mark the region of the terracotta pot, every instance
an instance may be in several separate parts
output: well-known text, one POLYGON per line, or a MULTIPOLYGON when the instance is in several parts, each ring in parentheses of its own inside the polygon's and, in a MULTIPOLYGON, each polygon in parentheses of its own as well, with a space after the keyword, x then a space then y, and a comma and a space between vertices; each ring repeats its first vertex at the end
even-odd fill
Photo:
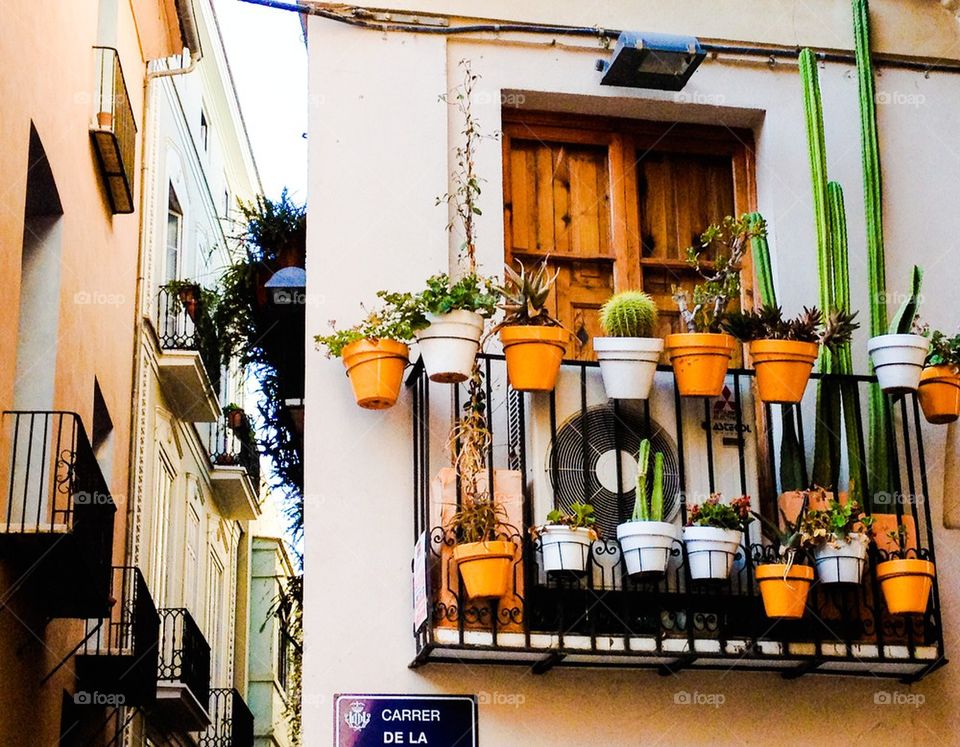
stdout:
POLYGON ((98 127, 108 129, 113 127, 113 114, 110 112, 102 111, 97 113, 97 119, 98 127))
POLYGON ((749 350, 756 372, 756 378, 759 396, 762 401, 773 403, 799 403, 802 399, 811 373, 819 352, 818 343, 766 339, 749 342, 749 350))
POLYGON ((924 368, 921 374, 918 393, 921 407, 928 422, 935 424, 946 424, 956 421, 960 415, 960 375, 956 366, 946 365, 938 365, 924 368))
POLYGON ((569 341, 570 335, 568 331, 561 327, 519 325, 503 327, 499 333, 505 356, 510 387, 518 391, 550 391, 554 389, 559 369, 569 341))
POLYGON ((719 396, 723 389, 725 378, 736 343, 735 337, 722 333, 684 333, 668 335, 665 340, 665 349, 672 363, 678 389, 681 396, 714 397, 719 396))
POLYGON ((769 618, 786 619, 799 619, 803 617, 808 593, 814 578, 814 571, 812 567, 793 563, 788 569, 788 564, 765 564, 757 566, 755 574, 763 601, 765 613, 769 618))
POLYGON ((234 430, 238 430, 243 427, 245 420, 245 412, 240 408, 239 410, 230 410, 227 414, 227 422, 229 427, 234 430))
POLYGON ((466 594, 470 598, 498 598, 506 595, 510 588, 515 557, 515 545, 510 541, 492 541, 468 543, 457 545, 452 552, 464 584, 466 594))
POLYGON ((365 339, 349 344, 343 349, 342 358, 353 388, 357 403, 361 408, 378 410, 388 408, 394 405, 399 395, 404 370, 408 362, 409 349, 406 344, 387 339, 373 340, 365 339))
POLYGON ((929 561, 920 559, 895 559, 879 563, 876 568, 876 572, 888 611, 893 614, 923 614, 926 610, 935 574, 935 564, 929 561))

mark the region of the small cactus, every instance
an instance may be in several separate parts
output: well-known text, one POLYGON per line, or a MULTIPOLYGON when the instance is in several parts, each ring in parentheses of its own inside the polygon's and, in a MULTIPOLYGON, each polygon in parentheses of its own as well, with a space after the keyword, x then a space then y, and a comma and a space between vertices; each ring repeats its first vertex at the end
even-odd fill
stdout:
POLYGON ((652 482, 652 489, 648 496, 648 489, 649 460, 651 449, 651 445, 649 439, 642 439, 639 449, 637 460, 638 469, 637 473, 635 503, 632 521, 662 521, 663 511, 664 465, 664 457, 662 453, 658 452, 654 454, 654 460, 652 482))
POLYGON ((655 302, 649 295, 641 291, 631 290, 614 294, 600 309, 600 323, 606 335, 614 337, 652 337, 657 324, 658 312, 655 302))

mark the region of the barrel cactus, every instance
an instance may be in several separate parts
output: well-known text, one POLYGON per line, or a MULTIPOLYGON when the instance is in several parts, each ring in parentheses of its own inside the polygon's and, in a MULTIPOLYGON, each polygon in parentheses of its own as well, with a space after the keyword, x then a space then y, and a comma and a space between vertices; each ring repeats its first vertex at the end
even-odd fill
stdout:
POLYGON ((655 302, 649 295, 641 291, 631 290, 614 294, 600 309, 600 322, 605 334, 612 337, 652 337, 656 328, 658 312, 655 302))

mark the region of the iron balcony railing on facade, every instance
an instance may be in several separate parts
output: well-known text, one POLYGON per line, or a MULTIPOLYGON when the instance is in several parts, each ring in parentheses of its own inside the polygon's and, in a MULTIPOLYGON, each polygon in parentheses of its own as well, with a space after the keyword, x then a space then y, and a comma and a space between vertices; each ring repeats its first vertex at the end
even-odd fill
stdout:
MULTIPOLYGON (((813 586, 803 620, 777 621, 766 618, 754 572, 757 563, 774 561, 773 548, 763 543, 756 521, 747 529, 727 580, 709 583, 692 581, 685 546, 676 542, 666 575, 653 579, 628 575, 615 527, 630 518, 634 500, 635 457, 641 438, 665 455, 665 519, 685 525, 689 506, 714 493, 754 496, 753 506, 776 522, 779 508, 797 496, 778 487, 780 437, 788 420, 804 453, 811 453, 818 385, 852 388, 858 443, 864 443, 861 409, 873 376, 814 377, 801 405, 761 405, 752 395, 753 370, 730 370, 722 396, 716 399, 680 398, 670 367, 660 366, 650 401, 607 400, 595 362, 564 362, 556 390, 548 394, 521 394, 508 387, 502 355, 481 355, 491 436, 485 480, 505 507, 509 524, 501 534, 518 547, 511 587, 504 599, 471 601, 463 593, 452 551, 457 539, 445 524, 462 499, 460 480, 449 468, 449 417, 462 411, 466 388, 430 382, 419 363, 408 378, 413 406, 415 584, 421 601, 415 625, 416 667, 431 662, 501 662, 531 666, 538 674, 555 665, 653 667, 665 674, 688 668, 778 671, 791 678, 809 672, 917 679, 945 664, 939 593, 935 582, 925 615, 891 615, 882 599, 875 566, 889 554, 872 544, 862 584, 813 586), (589 547, 586 573, 544 573, 542 547, 529 530, 556 507, 568 509, 577 501, 595 505, 600 538, 589 547)), ((882 493, 871 488, 862 445, 855 479, 880 530, 905 527, 913 556, 935 560, 920 412, 915 396, 888 397, 893 489, 882 493)))
POLYGON ((208 377, 215 391, 219 391, 221 374, 220 355, 209 309, 204 307, 199 288, 173 288, 161 287, 158 294, 157 330, 160 348, 166 350, 193 351, 199 353, 208 377))
POLYGON ((210 702, 209 711, 211 722, 207 730, 200 735, 199 747, 254 747, 254 717, 238 690, 231 688, 213 688, 210 692, 210 702))
POLYGON ((98 162, 113 214, 134 213, 134 177, 137 128, 131 103, 117 50, 109 47, 94 46, 98 86, 94 100, 94 113, 95 121, 90 128, 91 137, 94 143, 98 162))
POLYGON ((25 573, 43 592, 40 596, 52 617, 102 618, 107 615, 111 572, 113 530, 116 507, 80 418, 76 413, 49 411, 8 411, 3 413, 2 454, 0 465, 0 542, 11 549, 5 555, 23 567, 25 573))
POLYGON ((254 433, 244 416, 241 427, 233 428, 223 416, 210 427, 209 450, 211 461, 215 466, 240 466, 244 468, 253 486, 254 492, 258 492, 260 479, 260 468, 259 457, 254 433))
POLYGON ((160 629, 160 617, 142 574, 136 566, 113 567, 110 597, 113 605, 107 618, 86 621, 86 636, 77 658, 78 692, 122 695, 124 704, 140 706, 155 701, 158 669, 156 664, 160 629))
POLYGON ((210 687, 210 647, 197 624, 187 609, 182 608, 164 608, 159 610, 160 625, 158 683, 185 684, 201 707, 208 703, 210 687))

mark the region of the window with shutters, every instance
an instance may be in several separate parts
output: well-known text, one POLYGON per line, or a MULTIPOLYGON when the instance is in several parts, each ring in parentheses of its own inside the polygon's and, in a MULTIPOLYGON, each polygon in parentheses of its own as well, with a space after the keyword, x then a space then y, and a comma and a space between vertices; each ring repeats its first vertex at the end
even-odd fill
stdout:
MULTIPOLYGON (((506 262, 517 259, 529 265, 547 256, 558 277, 550 302, 552 313, 577 336, 569 357, 593 359, 592 338, 600 333, 598 309, 614 291, 640 287, 654 297, 661 311, 660 335, 679 330, 679 320, 672 298, 673 286, 692 288, 698 277, 685 261, 686 250, 712 222, 754 209, 752 133, 728 128, 545 114, 533 114, 504 109, 504 206, 506 262)), ((745 293, 751 293, 750 267, 744 274, 745 293)))

